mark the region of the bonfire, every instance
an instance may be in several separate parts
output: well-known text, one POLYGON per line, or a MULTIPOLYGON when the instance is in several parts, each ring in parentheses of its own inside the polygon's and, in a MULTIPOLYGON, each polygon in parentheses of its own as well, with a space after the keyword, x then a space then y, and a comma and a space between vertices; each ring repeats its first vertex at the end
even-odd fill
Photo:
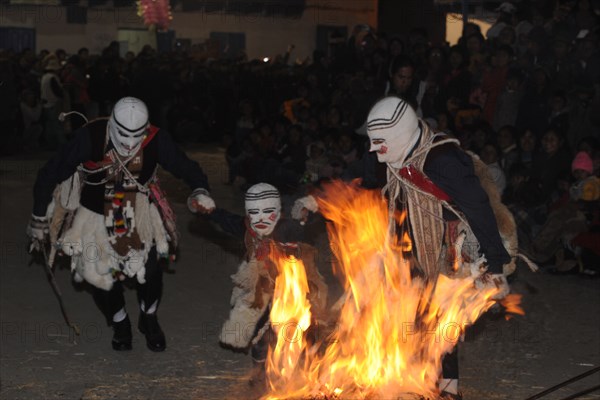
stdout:
MULTIPOLYGON (((344 292, 333 308, 336 318, 330 335, 323 337, 306 335, 311 326, 310 306, 306 296, 309 290, 303 264, 300 260, 273 251, 272 256, 278 270, 270 318, 277 341, 270 348, 267 363, 267 377, 268 389, 264 399, 368 399, 391 398, 437 398, 442 358, 456 346, 466 328, 494 304, 495 289, 478 290, 474 283, 477 274, 456 280, 440 274, 435 280, 427 280, 415 272, 415 265, 410 256, 411 242, 405 232, 400 238, 390 235, 388 227, 388 205, 379 192, 362 189, 354 185, 335 182, 328 186, 319 200, 319 209, 329 222, 328 231, 332 250, 337 261, 335 271, 344 287, 344 292)), ((518 296, 510 294, 505 303, 511 305, 511 312, 520 313, 518 296)), ((482 259, 469 266, 457 256, 454 269, 472 268, 482 263, 482 259)), ((395 221, 401 226, 405 215, 400 212, 395 221)))

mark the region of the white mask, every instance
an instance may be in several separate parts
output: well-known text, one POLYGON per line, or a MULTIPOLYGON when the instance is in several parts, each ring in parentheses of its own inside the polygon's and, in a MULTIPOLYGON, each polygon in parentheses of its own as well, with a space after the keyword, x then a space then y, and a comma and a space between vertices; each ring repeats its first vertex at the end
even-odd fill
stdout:
POLYGON ((245 197, 245 204, 246 214, 249 219, 251 229, 261 237, 268 236, 272 233, 281 216, 281 204, 280 195, 277 189, 272 185, 264 183, 258 183, 247 190, 245 197))
POLYGON ((145 137, 146 131, 149 125, 148 118, 148 111, 146 105, 141 100, 131 97, 126 97, 119 100, 115 105, 108 123, 109 136, 118 154, 122 156, 130 156, 135 154, 140 148, 145 137))
POLYGON ((374 105, 370 111, 367 120, 367 131, 370 141, 370 151, 377 153, 378 162, 386 163, 395 168, 401 168, 406 158, 417 142, 420 136, 420 131, 418 118, 415 112, 410 105, 400 98, 391 96, 381 100, 374 105))

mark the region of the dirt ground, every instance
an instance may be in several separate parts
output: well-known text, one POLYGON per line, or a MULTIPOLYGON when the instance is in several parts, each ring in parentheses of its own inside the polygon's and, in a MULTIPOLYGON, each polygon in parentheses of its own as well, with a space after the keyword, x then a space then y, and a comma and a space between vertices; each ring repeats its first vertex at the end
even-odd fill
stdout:
MULTIPOLYGON (((112 332, 97 309, 87 287, 73 283, 66 265, 58 269, 55 274, 70 316, 82 331, 78 337, 65 325, 56 299, 42 266, 30 263, 26 248, 25 228, 30 214, 33 181, 47 154, 33 156, 0 159, 0 399, 206 399, 251 398, 247 380, 251 364, 249 356, 222 349, 218 344, 218 332, 228 314, 231 285, 229 276, 237 269, 242 251, 241 244, 188 212, 184 202, 189 192, 182 182, 166 177, 165 186, 178 217, 178 225, 182 236, 179 260, 171 265, 164 277, 164 294, 158 316, 167 338, 167 351, 155 354, 146 349, 143 336, 134 330, 133 351, 119 353, 112 350, 110 344, 112 332)), ((459 345, 461 387, 465 400, 504 399, 525 399, 549 387, 600 365, 600 280, 591 280, 572 275, 558 276, 541 273, 535 274, 521 267, 512 284, 513 292, 522 294, 525 315, 506 321, 500 316, 486 314, 459 345)), ((199 161, 209 176, 213 196, 218 206, 241 213, 243 208, 243 194, 237 187, 224 185, 227 175, 222 148, 211 147, 187 152, 199 161)), ((544 398, 562 399, 581 390, 600 384, 600 372, 544 398)), ((137 321, 138 312, 134 290, 126 290, 128 311, 133 321, 137 321)), ((324 252, 326 240, 324 232, 315 232, 316 239, 324 252)), ((321 262, 319 266, 330 282, 333 278, 326 262, 321 262)), ((584 399, 600 399, 600 391, 580 397, 584 399)))

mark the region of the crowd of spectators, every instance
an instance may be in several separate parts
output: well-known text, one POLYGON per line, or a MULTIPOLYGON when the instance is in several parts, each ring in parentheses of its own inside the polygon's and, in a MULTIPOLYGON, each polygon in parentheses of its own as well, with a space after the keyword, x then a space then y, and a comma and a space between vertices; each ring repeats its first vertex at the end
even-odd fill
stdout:
MULTIPOLYGON (((4 84, 0 107, 5 153, 33 150, 40 146, 54 150, 84 121, 73 116, 61 123, 57 117, 63 111, 77 111, 90 117, 106 116, 116 100, 126 94, 142 98, 149 107, 152 123, 169 131, 178 142, 219 142, 225 146, 229 172, 228 183, 249 185, 261 181, 276 184, 283 192, 294 192, 323 179, 366 177, 368 146, 364 125, 370 105, 386 94, 395 94, 407 100, 434 130, 457 136, 464 149, 473 152, 489 165, 494 181, 518 221, 520 246, 539 263, 554 261, 555 265, 571 258, 579 265, 578 271, 591 271, 600 266, 600 230, 598 169, 600 158, 600 17, 588 0, 504 2, 497 10, 497 19, 485 33, 474 23, 466 23, 457 45, 432 44, 425 29, 415 29, 405 36, 392 36, 358 25, 347 41, 329 49, 327 53, 316 51, 306 62, 291 62, 293 47, 269 60, 215 59, 189 52, 158 53, 148 46, 136 55, 130 52, 120 58, 118 42, 111 43, 100 55, 92 55, 84 47, 71 56, 60 50, 50 53, 0 51, 0 79, 4 84), (576 229, 565 229, 567 214, 581 222, 576 229), (548 239, 564 251, 559 257, 548 239)), ((374 183, 379 171, 371 171, 374 183)))

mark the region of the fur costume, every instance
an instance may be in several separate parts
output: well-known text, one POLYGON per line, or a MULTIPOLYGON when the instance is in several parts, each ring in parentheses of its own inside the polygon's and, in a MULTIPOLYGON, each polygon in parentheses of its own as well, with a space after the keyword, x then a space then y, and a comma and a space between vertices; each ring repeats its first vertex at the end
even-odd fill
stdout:
POLYGON ((132 350, 131 322, 127 313, 122 282, 128 277, 133 278, 140 306, 138 329, 145 337, 147 347, 152 351, 165 351, 166 339, 156 316, 162 295, 163 271, 160 259, 169 257, 169 250, 175 251, 178 236, 176 231, 175 216, 159 186, 156 173, 159 166, 184 181, 192 191, 204 190, 205 197, 209 198, 209 187, 207 178, 199 164, 187 156, 170 137, 169 133, 149 124, 148 109, 140 99, 125 97, 116 102, 110 118, 96 118, 73 132, 71 139, 39 169, 33 188, 33 209, 28 229, 32 250, 42 250, 48 231, 51 241, 51 249, 47 261, 50 267, 58 250, 71 257, 71 267, 74 281, 88 281, 96 304, 113 327, 112 348, 116 351, 132 350))
POLYGON ((236 274, 231 276, 234 286, 231 297, 231 307, 229 318, 223 325, 219 339, 222 344, 238 349, 246 349, 251 343, 259 328, 258 323, 267 310, 271 297, 270 292, 256 287, 262 281, 270 285, 275 283, 270 281, 270 277, 263 266, 262 267, 255 258, 249 261, 243 261, 240 265, 236 274))
MULTIPOLYGON (((260 340, 264 332, 263 325, 267 323, 267 314, 272 297, 276 275, 275 268, 267 256, 257 255, 256 251, 259 247, 250 247, 249 260, 244 260, 240 265, 236 274, 231 276, 234 286, 231 298, 231 308, 229 318, 223 325, 219 339, 222 344, 240 350, 245 350, 252 344, 260 340)), ((287 244, 275 243, 268 239, 262 241, 270 242, 289 251, 290 247, 298 252, 305 266, 310 291, 308 296, 314 316, 324 315, 327 302, 327 295, 328 289, 316 265, 317 250, 309 245, 302 243, 290 246, 287 244)), ((266 243, 260 243, 259 246, 266 243)))
POLYGON ((511 261, 503 266, 503 271, 504 275, 510 275, 516 270, 516 258, 518 254, 518 241, 516 224, 513 216, 510 210, 502 203, 500 194, 490 175, 486 164, 475 154, 469 153, 473 160, 476 175, 477 175, 484 190, 488 195, 492 209, 494 213, 503 244, 508 253, 511 257, 511 261))
MULTIPOLYGON (((109 226, 106 214, 100 214, 85 207, 80 203, 82 189, 86 183, 86 173, 92 175, 96 173, 81 166, 69 179, 60 183, 54 191, 53 198, 48 208, 47 214, 50 222, 50 240, 54 245, 48 259, 52 264, 58 247, 71 258, 71 269, 77 282, 86 281, 99 289, 110 290, 115 280, 120 278, 121 274, 131 277, 136 277, 139 283, 145 283, 145 265, 150 249, 156 244, 158 254, 165 255, 169 252, 169 240, 173 240, 174 235, 168 235, 163 218, 156 205, 157 200, 152 197, 156 191, 141 188, 135 183, 125 197, 131 203, 129 209, 135 210, 130 230, 136 241, 129 241, 118 246, 122 238, 108 235, 115 226, 109 226), (131 242, 135 246, 127 246, 131 242)), ((105 207, 110 210, 111 206, 106 197, 108 193, 115 193, 111 186, 105 193, 105 207)), ((107 161, 98 169, 103 170, 116 164, 107 161)), ((139 170, 143 158, 139 150, 136 162, 139 170)), ((130 182, 136 179, 129 170, 130 182)), ((155 180, 151 179, 149 185, 156 185, 155 180)))
MULTIPOLYGON (((72 224, 64 233, 59 242, 64 253, 72 257, 71 268, 74 273, 74 279, 79 282, 84 280, 97 287, 106 290, 110 290, 113 284, 116 272, 121 271, 129 277, 136 277, 139 283, 144 283, 145 265, 150 250, 155 242, 157 251, 164 254, 168 252, 167 235, 156 206, 149 202, 147 195, 136 193, 136 229, 144 247, 139 250, 131 249, 126 257, 119 256, 111 245, 106 229, 104 215, 95 213, 80 205, 74 212, 72 224)), ((55 198, 55 207, 51 225, 56 226, 58 221, 66 217, 65 210, 62 206, 61 198, 55 198)), ((57 190, 56 194, 60 196, 62 192, 57 190)))
MULTIPOLYGON (((273 264, 271 256, 274 251, 293 256, 303 261, 309 287, 308 300, 312 305, 313 315, 322 315, 326 306, 327 287, 316 266, 316 250, 311 246, 300 242, 298 225, 285 220, 281 222, 281 201, 279 191, 272 185, 265 183, 257 183, 247 190, 245 196, 246 217, 233 216, 239 229, 237 233, 243 235, 246 251, 246 258, 232 278, 234 285, 231 300, 232 307, 229 318, 223 326, 220 338, 222 344, 233 348, 245 350, 251 345, 257 344, 269 328, 269 305, 272 299, 277 273, 277 266, 273 264)), ((227 212, 217 210, 211 215, 223 223, 227 218, 227 212)), ((256 347, 265 348, 259 345, 252 348, 253 352, 260 353, 256 347)), ((265 354, 255 355, 262 358, 265 354)))

